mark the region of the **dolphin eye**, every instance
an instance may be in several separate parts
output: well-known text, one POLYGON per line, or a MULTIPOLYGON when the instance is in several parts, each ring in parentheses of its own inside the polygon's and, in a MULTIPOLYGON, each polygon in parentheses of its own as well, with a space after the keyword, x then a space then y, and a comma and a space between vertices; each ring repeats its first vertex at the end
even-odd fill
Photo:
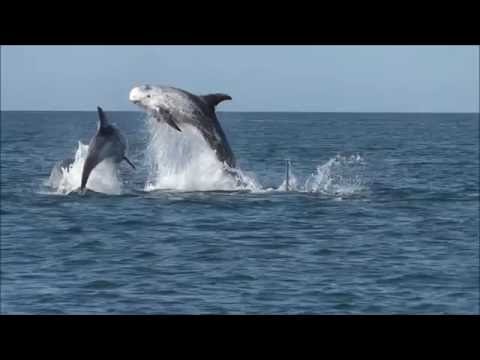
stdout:
POLYGON ((148 93, 146 97, 149 98, 152 96, 149 94, 148 93))

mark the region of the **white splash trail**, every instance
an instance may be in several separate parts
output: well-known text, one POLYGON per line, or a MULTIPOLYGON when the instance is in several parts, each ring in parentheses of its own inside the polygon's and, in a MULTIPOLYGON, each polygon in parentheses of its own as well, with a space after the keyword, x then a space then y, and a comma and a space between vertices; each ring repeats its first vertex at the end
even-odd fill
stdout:
MULTIPOLYGON (((214 152, 209 146, 197 129, 189 125, 182 126, 182 132, 176 131, 165 124, 148 117, 146 121, 146 126, 150 137, 146 151, 145 163, 149 169, 149 173, 144 190, 149 191, 159 190, 190 191, 213 191, 217 190, 232 191, 249 191, 254 193, 277 192, 286 191, 286 178, 278 188, 263 188, 255 178, 255 174, 247 174, 240 169, 231 169, 219 162, 214 152)), ((316 172, 310 175, 303 184, 294 173, 294 164, 290 163, 289 180, 289 192, 302 192, 319 193, 335 196, 349 196, 366 190, 366 184, 363 173, 365 162, 360 155, 344 156, 338 155, 317 168, 316 172)))
POLYGON ((328 195, 352 195, 367 190, 367 180, 365 176, 365 167, 366 163, 362 157, 358 154, 347 157, 339 155, 330 159, 324 164, 317 167, 317 171, 309 176, 305 182, 303 191, 308 192, 316 192, 328 195))
MULTIPOLYGON (((167 125, 147 116, 146 127, 148 136, 144 159, 148 174, 143 190, 148 192, 157 190, 180 191, 248 191, 254 193, 286 192, 286 179, 276 188, 264 188, 256 179, 255 174, 245 172, 240 169, 231 169, 225 164, 220 163, 214 152, 197 129, 189 125, 182 126, 182 132, 178 132, 167 125)), ((294 172, 295 162, 290 162, 289 181, 289 192, 319 193, 340 198, 365 191, 367 187, 364 175, 365 160, 359 155, 345 156, 338 155, 321 165, 302 183, 294 172)), ((73 163, 66 168, 61 168, 57 165, 53 168, 49 178, 44 184, 54 190, 49 194, 67 195, 80 188, 82 171, 88 152, 88 146, 79 142, 73 163)), ((90 190, 107 194, 122 194, 123 184, 120 179, 118 166, 109 161, 103 161, 92 172, 87 185, 90 190)))
MULTIPOLYGON (((76 190, 80 187, 83 167, 85 161, 88 153, 88 145, 84 145, 79 140, 74 162, 66 168, 55 166, 52 170, 49 178, 44 184, 53 189, 53 194, 63 195, 67 195, 76 190)), ((122 193, 122 183, 119 177, 117 165, 110 161, 104 160, 93 169, 87 183, 87 188, 94 191, 107 194, 118 195, 122 193)))
POLYGON ((163 189, 182 191, 212 191, 216 190, 233 191, 245 190, 254 191, 262 189, 253 177, 246 175, 241 169, 231 169, 226 165, 219 162, 214 152, 197 129, 187 124, 182 124, 182 132, 176 131, 170 127, 151 118, 147 118, 147 127, 150 137, 145 159, 146 165, 149 169, 149 174, 145 186, 145 191, 151 191, 163 189))

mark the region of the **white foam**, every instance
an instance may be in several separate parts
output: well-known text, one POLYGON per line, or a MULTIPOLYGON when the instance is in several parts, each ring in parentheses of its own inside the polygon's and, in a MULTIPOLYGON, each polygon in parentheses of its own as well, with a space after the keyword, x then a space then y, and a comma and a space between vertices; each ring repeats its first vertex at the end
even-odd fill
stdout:
POLYGON ((145 156, 146 166, 150 169, 144 190, 149 191, 165 189, 183 191, 210 191, 217 190, 230 191, 247 190, 254 191, 262 188, 255 179, 238 169, 230 169, 226 164, 222 164, 217 158, 215 153, 206 142, 203 137, 197 129, 187 124, 182 124, 182 131, 178 132, 167 125, 152 118, 147 118, 147 127, 150 137, 145 156))
MULTIPOLYGON (((263 188, 253 173, 247 173, 240 169, 232 169, 220 162, 199 131, 194 127, 184 123, 180 133, 166 124, 150 117, 146 117, 146 127, 148 135, 144 158, 147 176, 143 190, 148 192, 157 190, 180 191, 247 191, 257 193, 286 192, 285 174, 280 178, 284 181, 277 187, 263 188)), ((303 180, 295 173, 294 161, 290 164, 289 181, 289 192, 319 193, 334 197, 339 200, 366 190, 367 186, 364 174, 365 160, 359 155, 346 156, 339 155, 316 167, 316 171, 303 180)), ((73 163, 66 168, 55 166, 45 184, 54 190, 50 194, 66 195, 80 188, 82 171, 88 152, 88 146, 79 142, 73 163)), ((93 169, 86 187, 94 191, 107 194, 122 194, 123 185, 120 179, 118 166, 110 161, 104 161, 93 169)))
MULTIPOLYGON (((149 169, 144 191, 164 190, 185 191, 236 191, 245 190, 257 193, 262 192, 279 192, 286 191, 286 179, 276 188, 263 188, 252 173, 247 174, 240 169, 231 169, 225 164, 219 162, 214 152, 197 129, 187 124, 182 124, 182 132, 178 132, 166 124, 149 117, 146 122, 147 130, 150 136, 145 156, 146 165, 149 169)), ((290 164, 289 181, 289 192, 315 192, 338 197, 352 195, 363 191, 367 188, 363 174, 363 167, 365 163, 360 155, 344 156, 338 155, 328 160, 325 164, 317 166, 316 173, 310 174, 303 184, 294 172, 294 166, 290 164)))
MULTIPOLYGON (((67 195, 73 191, 77 190, 80 186, 83 167, 85 161, 88 153, 88 145, 82 144, 79 140, 74 162, 66 168, 56 166, 53 168, 49 178, 45 184, 51 188, 55 194, 67 195)), ((122 185, 118 173, 118 166, 109 160, 104 160, 93 169, 87 183, 87 188, 94 191, 107 194, 122 194, 122 185)))
POLYGON ((344 156, 339 155, 330 159, 324 164, 317 167, 317 171, 308 177, 304 186, 304 191, 309 192, 316 192, 331 195, 350 195, 364 191, 366 188, 366 180, 364 176, 364 171, 365 161, 360 155, 344 156))

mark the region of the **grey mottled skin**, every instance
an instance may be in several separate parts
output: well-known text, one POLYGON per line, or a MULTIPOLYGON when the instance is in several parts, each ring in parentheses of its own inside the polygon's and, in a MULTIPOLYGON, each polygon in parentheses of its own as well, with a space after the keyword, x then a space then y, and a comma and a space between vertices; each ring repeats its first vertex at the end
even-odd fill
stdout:
POLYGON ((184 123, 192 125, 199 130, 204 138, 210 146, 216 153, 218 159, 232 168, 236 167, 236 162, 235 157, 224 132, 218 120, 215 112, 215 108, 220 102, 233 99, 228 95, 222 94, 213 94, 198 96, 190 93, 184 90, 172 87, 143 85, 130 90, 130 101, 144 108, 154 116, 159 121, 164 121, 176 130, 181 131, 181 125, 184 123))

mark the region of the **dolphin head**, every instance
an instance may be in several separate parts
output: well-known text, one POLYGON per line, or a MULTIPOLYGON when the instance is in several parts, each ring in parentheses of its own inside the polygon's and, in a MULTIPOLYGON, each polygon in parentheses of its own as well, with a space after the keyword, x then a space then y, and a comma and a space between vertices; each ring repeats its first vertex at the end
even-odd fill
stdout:
POLYGON ((170 126, 176 130, 181 131, 177 123, 181 113, 185 111, 185 109, 191 109, 192 105, 191 101, 186 99, 186 95, 176 89, 169 87, 146 85, 143 85, 132 88, 129 94, 129 100, 133 103, 144 109, 159 121, 165 121, 170 126))
POLYGON ((129 94, 129 100, 133 103, 142 107, 146 109, 153 109, 155 96, 159 89, 153 87, 149 85, 140 85, 142 86, 137 86, 132 89, 129 94))

